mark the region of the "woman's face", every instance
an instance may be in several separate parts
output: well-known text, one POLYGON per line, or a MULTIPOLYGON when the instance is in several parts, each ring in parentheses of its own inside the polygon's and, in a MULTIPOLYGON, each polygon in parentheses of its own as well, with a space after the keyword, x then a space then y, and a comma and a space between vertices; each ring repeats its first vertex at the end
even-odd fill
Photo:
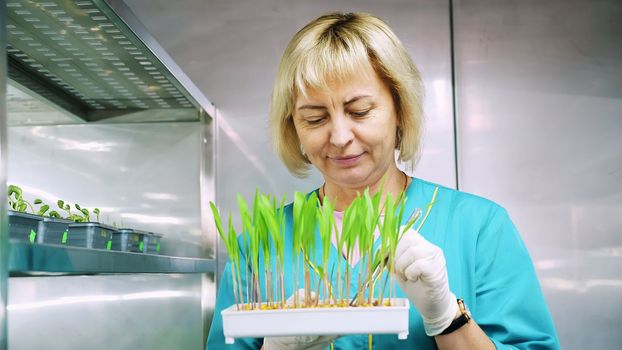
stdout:
POLYGON ((328 81, 326 90, 307 89, 307 96, 299 96, 295 101, 294 124, 302 146, 310 162, 323 174, 326 181, 342 187, 359 188, 370 186, 380 180, 391 167, 395 167, 394 155, 397 119, 394 103, 389 89, 376 73, 354 76, 344 81, 328 81))

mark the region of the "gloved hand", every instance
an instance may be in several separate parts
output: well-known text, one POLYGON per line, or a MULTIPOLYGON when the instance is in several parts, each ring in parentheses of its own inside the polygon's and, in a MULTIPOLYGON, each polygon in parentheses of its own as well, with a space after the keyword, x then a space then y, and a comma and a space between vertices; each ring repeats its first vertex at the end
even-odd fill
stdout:
POLYGON ((415 230, 411 229, 404 234, 397 246, 394 272, 400 287, 419 311, 423 319, 425 331, 428 336, 436 336, 449 326, 458 313, 458 306, 456 297, 449 289, 445 258, 442 249, 429 242, 415 230))
MULTIPOLYGON (((323 336, 307 335, 302 336, 284 337, 264 337, 263 350, 292 350, 296 349, 313 350, 323 350, 327 348, 332 341, 339 337, 338 335, 323 336)), ((304 289, 300 289, 297 291, 299 303, 303 303, 305 299, 304 289)), ((287 299, 287 305, 293 305, 294 299, 294 294, 287 299)), ((316 298, 315 293, 311 292, 312 299, 316 298)))

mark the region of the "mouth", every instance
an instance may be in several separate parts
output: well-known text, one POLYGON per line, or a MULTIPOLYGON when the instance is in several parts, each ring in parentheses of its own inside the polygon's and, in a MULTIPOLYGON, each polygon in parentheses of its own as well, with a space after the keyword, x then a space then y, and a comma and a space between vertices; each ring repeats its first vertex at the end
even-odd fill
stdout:
POLYGON ((333 157, 329 156, 328 158, 333 162, 340 166, 351 166, 357 163, 362 157, 364 153, 360 153, 362 154, 353 155, 337 156, 333 157))

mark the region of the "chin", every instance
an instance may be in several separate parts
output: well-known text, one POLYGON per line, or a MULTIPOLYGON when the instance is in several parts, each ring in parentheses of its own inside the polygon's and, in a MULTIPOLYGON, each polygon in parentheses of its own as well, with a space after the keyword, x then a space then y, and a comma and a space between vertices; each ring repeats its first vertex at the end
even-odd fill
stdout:
POLYGON ((369 173, 358 170, 350 171, 346 170, 342 170, 339 174, 335 174, 332 178, 336 182, 343 185, 355 187, 359 187, 363 186, 367 181, 369 177, 369 173))

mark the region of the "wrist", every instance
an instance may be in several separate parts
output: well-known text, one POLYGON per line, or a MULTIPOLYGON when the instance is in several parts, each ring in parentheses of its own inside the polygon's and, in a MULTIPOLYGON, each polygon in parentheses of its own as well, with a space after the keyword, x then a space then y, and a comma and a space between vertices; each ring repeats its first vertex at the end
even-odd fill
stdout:
POLYGON ((446 329, 441 332, 440 335, 446 335, 458 330, 469 322, 471 318, 470 312, 464 303, 463 299, 457 299, 457 304, 459 312, 457 316, 446 329))
POLYGON ((446 297, 442 303, 442 306, 444 303, 444 311, 440 313, 440 315, 433 319, 427 318, 423 315, 424 327, 425 331, 428 336, 434 336, 438 335, 450 326, 450 324, 454 321, 456 314, 460 312, 457 302, 456 303, 457 298, 453 293, 449 292, 446 297))

